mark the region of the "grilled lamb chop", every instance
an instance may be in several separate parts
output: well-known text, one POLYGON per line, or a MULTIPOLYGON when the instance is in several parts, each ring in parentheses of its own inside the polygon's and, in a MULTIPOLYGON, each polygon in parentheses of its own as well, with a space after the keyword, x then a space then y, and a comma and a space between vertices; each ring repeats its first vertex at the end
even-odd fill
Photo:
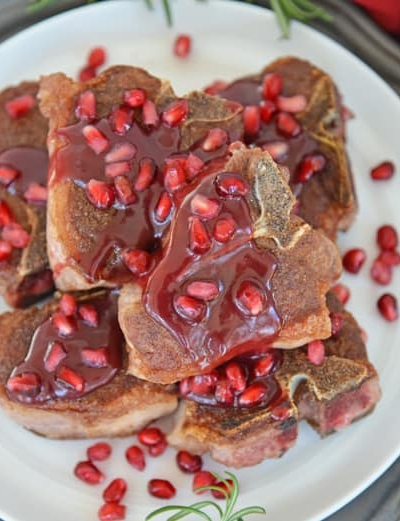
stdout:
POLYGON ((211 160, 226 155, 228 143, 241 135, 242 127, 240 114, 241 106, 203 93, 194 92, 183 98, 177 98, 168 83, 152 76, 142 69, 119 65, 110 69, 84 84, 79 84, 59 73, 43 78, 40 87, 41 111, 49 119, 50 131, 48 142, 52 167, 49 179, 49 192, 47 234, 50 263, 54 273, 57 287, 65 291, 86 289, 97 286, 115 286, 133 279, 137 267, 132 258, 137 250, 144 251, 146 257, 158 249, 161 237, 169 224, 174 204, 174 193, 192 180, 203 166, 211 160))
POLYGON ((125 373, 126 357, 123 337, 117 322, 117 296, 103 291, 74 298, 70 296, 52 300, 41 308, 33 307, 3 314, 0 318, 1 335, 0 344, 0 407, 15 421, 26 428, 46 437, 59 439, 123 436, 131 435, 151 421, 174 411, 177 405, 177 395, 173 386, 166 387, 139 380, 125 373))
POLYGON ((176 415, 176 423, 167 440, 174 446, 200 454, 209 452, 212 458, 226 465, 239 468, 254 465, 267 458, 279 457, 296 442, 299 421, 305 419, 323 436, 342 429, 361 417, 372 412, 381 395, 378 376, 368 357, 358 324, 349 312, 345 311, 333 294, 328 293, 328 304, 336 323, 340 316, 340 328, 328 339, 324 340, 325 359, 317 366, 307 358, 307 347, 291 350, 273 350, 264 355, 236 359, 220 368, 215 374, 193 377, 181 383, 182 400, 176 415), (239 389, 240 379, 237 374, 245 375, 244 385, 239 389), (228 380, 229 386, 223 385, 228 380))
POLYGON ((47 258, 45 231, 46 207, 46 192, 48 161, 48 156, 46 148, 47 122, 40 112, 36 98, 38 87, 37 82, 24 82, 19 85, 7 88, 0 93, 0 226, 1 230, 0 251, 0 292, 11 307, 24 307, 36 301, 53 290, 53 281, 47 258))
POLYGON ((256 145, 268 150, 277 162, 288 167, 291 174, 290 184, 298 202, 297 208, 298 214, 314 227, 325 231, 334 240, 339 230, 347 230, 353 221, 357 211, 357 204, 353 178, 345 146, 345 123, 339 92, 331 76, 307 61, 291 56, 280 58, 265 67, 261 73, 239 79, 223 87, 216 94, 224 98, 241 103, 246 107, 244 111, 245 142, 250 145, 256 145))
POLYGON ((314 230, 292 212, 294 199, 284 176, 266 151, 236 146, 229 159, 184 192, 172 221, 168 242, 164 249, 162 258, 148 276, 147 282, 131 283, 122 289, 119 304, 119 321, 129 346, 129 372, 138 377, 161 383, 171 383, 191 375, 208 371, 234 356, 247 351, 263 351, 270 346, 294 348, 316 338, 328 338, 331 326, 324 296, 341 273, 341 262, 337 248, 322 232, 314 230))

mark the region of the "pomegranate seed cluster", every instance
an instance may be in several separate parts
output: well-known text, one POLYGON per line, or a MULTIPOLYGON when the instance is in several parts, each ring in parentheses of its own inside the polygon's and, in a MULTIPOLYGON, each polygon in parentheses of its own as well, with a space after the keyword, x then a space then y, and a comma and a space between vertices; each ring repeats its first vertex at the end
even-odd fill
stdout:
MULTIPOLYGON (((164 432, 157 426, 147 426, 140 430, 136 436, 137 442, 128 446, 125 451, 125 460, 128 465, 126 473, 131 466, 137 471, 142 472, 146 467, 147 457, 157 457, 164 453, 168 446, 164 432)), ((78 462, 74 468, 74 475, 85 484, 94 486, 106 484, 106 474, 101 468, 101 463, 109 459, 112 455, 112 446, 107 442, 99 441, 87 448, 86 459, 78 462)), ((127 507, 122 502, 129 488, 129 478, 116 477, 108 481, 102 492, 101 498, 103 502, 98 511, 98 517, 99 521, 122 520, 126 519, 127 507)), ((226 488, 223 482, 219 482, 211 471, 203 469, 203 458, 186 450, 177 450, 175 458, 176 467, 183 473, 192 476, 192 489, 195 493, 204 494, 204 490, 198 488, 213 485, 226 488)), ((167 500, 173 498, 176 494, 176 488, 168 478, 150 478, 147 482, 147 493, 156 499, 167 500)), ((217 499, 225 499, 225 495, 218 491, 212 490, 212 495, 217 499)))
POLYGON ((24 403, 41 403, 51 399, 76 399, 107 383, 121 366, 122 334, 118 327, 116 315, 116 296, 99 297, 87 302, 78 302, 71 294, 63 294, 57 310, 37 328, 31 342, 30 349, 24 361, 15 367, 7 381, 7 390, 13 398, 24 403))
POLYGON ((28 246, 30 239, 30 234, 16 221, 13 213, 9 205, 4 200, 0 199, 0 226, 1 230, 0 251, 0 261, 10 261, 14 249, 21 250, 28 246))
MULTIPOLYGON (((96 242, 103 246, 104 240, 125 268, 125 275, 121 269, 118 274, 124 280, 148 274, 154 266, 150 252, 157 250, 159 241, 170 222, 175 207, 177 194, 199 176, 208 162, 226 155, 230 139, 226 130, 217 127, 209 129, 190 149, 180 151, 181 127, 189 117, 190 109, 188 101, 184 98, 172 100, 161 112, 144 89, 138 87, 123 91, 121 102, 115 105, 107 117, 98 118, 96 95, 90 88, 81 92, 76 99, 75 113, 78 123, 60 131, 67 144, 59 155, 57 163, 57 175, 73 180, 84 189, 88 200, 99 211, 112 211, 112 223, 104 234, 99 230, 96 242), (82 160, 78 166, 73 158, 78 146, 82 160)), ((90 278, 107 277, 106 257, 100 265, 96 261, 98 254, 94 251, 79 263, 90 278)))
MULTIPOLYGON (((0 185, 12 196, 18 195, 26 203, 32 205, 44 205, 47 200, 47 189, 45 185, 45 180, 47 176, 47 168, 48 160, 46 151, 27 147, 13 147, 0 153, 0 185), (26 164, 31 167, 28 172, 26 164)), ((0 244, 0 262, 8 262, 12 260, 14 250, 22 250, 30 244, 30 229, 26 230, 27 225, 19 223, 12 206, 12 197, 9 198, 0 198, 0 227, 1 231, 0 244)), ((28 115, 36 105, 36 100, 30 93, 12 99, 5 103, 5 110, 11 119, 18 120, 28 115)))
POLYGON ((291 174, 291 184, 296 196, 299 196, 303 185, 316 174, 324 171, 327 161, 324 155, 318 151, 318 145, 303 127, 296 116, 306 110, 309 100, 302 94, 284 95, 285 87, 282 76, 275 72, 265 73, 260 82, 253 80, 239 80, 228 85, 220 80, 205 88, 205 92, 223 97, 243 104, 244 142, 249 145, 257 145, 269 152, 271 156, 277 163, 288 167, 291 174))
POLYGON ((269 352, 252 357, 239 357, 223 364, 211 372, 183 379, 180 383, 180 395, 203 404, 247 408, 270 406, 272 408, 279 402, 283 402, 282 390, 273 375, 280 366, 282 359, 282 352, 277 349, 273 349, 269 352))
POLYGON ((79 81, 84 82, 94 78, 97 76, 99 68, 104 65, 107 59, 107 55, 106 51, 103 47, 99 46, 91 49, 88 54, 86 62, 80 70, 78 76, 79 81))
MULTIPOLYGON (((394 269, 400 265, 400 254, 398 250, 398 234, 393 225, 387 224, 379 226, 376 232, 376 243, 378 250, 378 254, 372 261, 369 272, 371 279, 377 284, 383 286, 391 285, 394 269)), ((362 248, 353 248, 346 251, 343 257, 343 267, 348 273, 355 274, 359 273, 367 259, 366 251, 362 248)), ((398 319, 397 299, 392 293, 385 293, 377 300, 377 307, 381 315, 388 321, 394 321, 398 319)), ((337 293, 341 301, 347 302, 349 295, 345 296, 342 288, 337 288, 337 293)))

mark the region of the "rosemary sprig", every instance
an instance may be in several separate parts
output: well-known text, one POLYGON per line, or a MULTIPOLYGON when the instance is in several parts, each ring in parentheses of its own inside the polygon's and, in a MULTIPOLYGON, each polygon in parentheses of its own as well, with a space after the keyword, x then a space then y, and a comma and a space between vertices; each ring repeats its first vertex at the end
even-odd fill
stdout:
MULTIPOLYGON (((283 38, 290 38, 290 21, 294 19, 307 23, 314 19, 320 19, 324 21, 332 21, 333 17, 325 10, 310 0, 269 0, 269 4, 275 13, 278 24, 282 32, 283 38)), ((36 12, 54 3, 56 0, 30 0, 30 4, 27 8, 27 12, 36 12)), ((168 25, 172 25, 173 20, 170 0, 161 0, 162 5, 167 21, 168 25)), ((148 8, 154 10, 154 0, 144 0, 148 8)), ((249 3, 254 3, 254 0, 243 0, 249 3)), ((89 4, 97 0, 88 0, 89 4)))
POLYGON ((225 479, 220 475, 214 472, 212 473, 220 483, 225 486, 211 485, 197 488, 198 491, 217 491, 225 497, 225 506, 224 511, 215 501, 207 500, 194 503, 188 506, 174 505, 163 506, 147 515, 146 520, 147 521, 159 515, 169 512, 176 512, 166 520, 169 521, 177 521, 191 514, 195 514, 200 519, 207 521, 214 521, 204 510, 208 508, 216 511, 219 516, 219 521, 243 521, 243 517, 253 514, 266 514, 265 508, 258 506, 245 507, 235 512, 233 511, 238 498, 239 492, 239 485, 237 477, 232 472, 224 471, 229 478, 225 479))

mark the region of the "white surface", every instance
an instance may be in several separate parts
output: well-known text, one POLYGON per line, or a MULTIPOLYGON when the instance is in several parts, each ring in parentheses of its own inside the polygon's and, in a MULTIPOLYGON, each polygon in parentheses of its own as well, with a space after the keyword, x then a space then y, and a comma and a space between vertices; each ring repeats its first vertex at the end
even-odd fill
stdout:
MULTIPOLYGON (((170 79, 178 93, 201 87, 218 78, 229 80, 261 69, 267 62, 281 55, 294 54, 311 60, 329 72, 338 83, 346 104, 356 113, 356 119, 349 123, 348 143, 359 195, 360 211, 355 225, 348 234, 340 238, 340 248, 363 246, 369 251, 369 260, 359 276, 343 277, 353 290, 349 307, 368 333, 369 354, 381 377, 383 397, 374 414, 338 434, 321 441, 309 427, 302 425, 297 446, 278 461, 267 461, 256 467, 237 472, 241 485, 240 505, 260 504, 266 507, 268 521, 315 521, 329 515, 360 492, 383 472, 400 453, 400 417, 398 413, 400 398, 400 323, 388 324, 376 314, 375 301, 386 289, 372 283, 368 275, 369 267, 376 250, 374 238, 376 228, 383 223, 395 223, 400 231, 399 205, 400 172, 389 182, 378 184, 369 179, 369 168, 382 160, 391 159, 400 167, 399 127, 400 105, 398 97, 366 66, 335 43, 302 25, 294 25, 290 41, 281 40, 275 21, 269 11, 234 2, 218 1, 203 3, 192 0, 173 1, 174 27, 168 28, 160 8, 154 12, 147 11, 143 1, 104 2, 69 12, 39 24, 15 36, 0 46, 0 87, 60 70, 75 77, 90 48, 100 44, 108 49, 108 65, 120 63, 144 66, 152 73, 170 79), (186 32, 193 36, 194 48, 189 60, 177 60, 170 51, 177 32, 186 32)), ((22 430, 0 414, 0 516, 7 521, 41 521, 45 519, 84 521, 96 520, 103 486, 90 487, 79 482, 71 473, 75 462, 84 458, 88 441, 58 442, 42 439, 22 430)), ((190 491, 190 479, 175 470, 172 450, 163 459, 148 459, 148 468, 144 474, 135 471, 124 461, 123 452, 132 440, 113 441, 114 457, 102 467, 110 480, 118 476, 127 477, 130 490, 124 502, 128 505, 128 520, 141 520, 153 509, 166 503, 148 498, 145 482, 152 477, 168 477, 180 488, 174 503, 188 503, 197 499, 190 491)), ((398 267, 390 290, 399 293, 400 271, 398 267)), ((222 468, 206 459, 204 466, 218 470, 222 468)), ((256 521, 265 517, 251 516, 256 521)))

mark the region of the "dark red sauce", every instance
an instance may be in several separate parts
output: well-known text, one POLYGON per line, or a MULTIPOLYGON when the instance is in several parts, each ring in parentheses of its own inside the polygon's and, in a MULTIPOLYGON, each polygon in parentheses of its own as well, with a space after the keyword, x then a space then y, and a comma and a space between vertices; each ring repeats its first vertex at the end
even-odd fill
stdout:
POLYGON ((283 356, 282 351, 278 349, 272 349, 264 353, 251 353, 237 357, 213 370, 212 372, 187 378, 180 382, 180 393, 182 397, 192 400, 200 404, 211 406, 245 408, 272 407, 284 399, 284 394, 275 376, 276 371, 281 367, 283 356), (236 376, 240 371, 240 379, 236 376), (233 365, 235 368, 232 372, 233 365))
POLYGON ((54 323, 54 315, 50 317, 37 328, 34 334, 25 360, 15 367, 9 378, 23 374, 34 374, 38 379, 39 384, 36 390, 32 388, 26 392, 17 392, 8 390, 11 399, 27 403, 37 404, 56 399, 77 399, 110 382, 122 365, 122 352, 124 339, 117 320, 117 294, 111 294, 88 299, 83 303, 93 305, 98 314, 98 325, 94 327, 83 320, 76 313, 72 318, 76 328, 72 334, 67 336, 60 335, 54 323), (106 348, 108 360, 107 365, 97 367, 89 365, 83 359, 81 350, 106 348), (45 364, 46 354, 54 343, 60 344, 65 352, 65 356, 52 371, 46 370, 45 364), (64 368, 70 369, 83 379, 83 389, 78 390, 67 383, 60 377, 64 368))
MULTIPOLYGON (((318 144, 304 128, 297 136, 288 138, 276 129, 276 112, 268 123, 261 121, 260 131, 255 135, 245 135, 244 142, 248 145, 256 145, 261 147, 267 143, 278 141, 287 143, 289 147, 288 153, 280 159, 276 159, 276 162, 289 168, 292 180, 302 159, 309 154, 313 154, 318 152, 318 144)), ((245 79, 235 81, 222 90, 218 92, 218 96, 240 103, 244 106, 254 105, 258 107, 263 100, 260 81, 245 79)), ((292 183, 292 188, 296 196, 300 193, 302 185, 292 183)), ((283 94, 285 94, 284 88, 283 84, 283 94)))
POLYGON ((7 188, 10 193, 22 196, 33 181, 43 186, 47 186, 48 166, 49 162, 47 150, 24 146, 10 148, 4 151, 0 155, 0 165, 12 167, 19 172, 18 176, 7 188))
POLYGON ((179 127, 170 127, 162 122, 153 127, 147 127, 135 121, 123 136, 114 132, 109 118, 89 122, 100 130, 109 139, 109 145, 106 151, 96 154, 87 144, 82 134, 82 130, 87 123, 81 122, 60 130, 60 135, 67 140, 67 145, 58 152, 56 158, 56 176, 50 182, 56 182, 62 179, 71 179, 81 187, 85 187, 90 178, 113 183, 105 174, 105 156, 118 143, 132 143, 136 149, 136 155, 129 160, 130 170, 126 175, 133 185, 137 178, 140 159, 151 158, 157 167, 153 181, 147 189, 136 192, 136 202, 126 206, 116 202, 110 210, 113 218, 107 226, 96 234, 96 246, 73 260, 79 263, 90 282, 101 279, 111 280, 121 283, 131 279, 132 275, 121 261, 120 252, 126 248, 137 248, 152 252, 158 248, 160 238, 170 222, 170 217, 161 223, 155 217, 155 210, 161 194, 164 190, 163 167, 166 159, 172 157, 186 157, 192 152, 206 163, 226 155, 228 142, 212 152, 206 152, 201 149, 201 140, 189 150, 181 150, 181 132, 179 127))
POLYGON ((218 175, 212 174, 204 178, 196 188, 188 193, 178 208, 170 235, 171 239, 162 259, 151 274, 143 297, 146 312, 170 331, 177 341, 184 345, 193 361, 198 365, 200 372, 210 365, 214 366, 243 352, 267 349, 280 330, 281 321, 276 309, 271 284, 277 261, 271 253, 265 250, 260 250, 252 239, 252 223, 247 202, 244 197, 225 197, 220 195, 217 186, 218 175), (209 240, 209 248, 200 254, 192 250, 189 228, 193 218, 193 200, 200 195, 219 202, 218 214, 212 218, 201 220, 209 240), (208 300, 194 298, 194 306, 198 301, 200 313, 192 319, 179 311, 178 303, 190 293, 190 285, 197 281, 211 281, 218 286, 218 295, 208 300), (250 284, 260 296, 256 313, 252 314, 237 300, 243 283, 250 284), (221 243, 213 237, 215 227, 218 220, 233 217, 237 228, 229 240, 221 243))

